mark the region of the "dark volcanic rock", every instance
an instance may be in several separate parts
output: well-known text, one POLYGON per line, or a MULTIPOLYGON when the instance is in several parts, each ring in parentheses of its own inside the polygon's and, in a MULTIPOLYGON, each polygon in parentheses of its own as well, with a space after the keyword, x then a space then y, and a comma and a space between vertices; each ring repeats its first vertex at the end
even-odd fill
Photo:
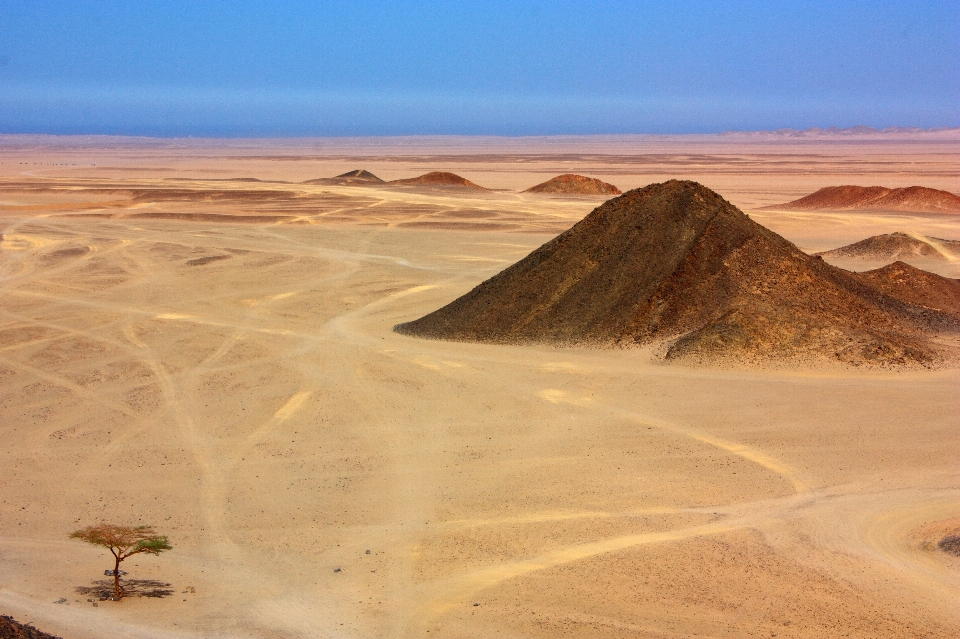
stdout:
POLYGON ((939 331, 960 331, 954 310, 927 307, 898 295, 896 286, 886 290, 871 279, 826 264, 755 222, 711 190, 690 181, 671 181, 634 190, 604 203, 575 226, 452 303, 424 317, 395 327, 399 333, 438 339, 515 344, 532 343, 618 347, 667 342, 666 358, 708 361, 743 361, 828 358, 853 364, 900 365, 937 363, 944 355, 929 337, 939 331))
POLYGON ((602 181, 598 179, 574 174, 564 174, 530 188, 525 192, 568 194, 603 195, 618 195, 622 193, 616 186, 602 181))

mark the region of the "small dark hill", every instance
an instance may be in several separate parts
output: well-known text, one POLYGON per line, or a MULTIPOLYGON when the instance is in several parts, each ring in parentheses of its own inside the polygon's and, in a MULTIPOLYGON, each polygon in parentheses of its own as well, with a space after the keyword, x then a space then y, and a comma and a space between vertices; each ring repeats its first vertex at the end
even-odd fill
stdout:
POLYGON ((618 195, 622 193, 616 186, 602 181, 598 179, 574 174, 563 174, 528 189, 524 192, 541 193, 574 194, 599 195, 618 195))
POLYGON ((929 337, 939 331, 960 332, 960 324, 951 312, 926 307, 885 290, 870 279, 839 269, 805 253, 783 238, 755 222, 711 190, 690 181, 671 181, 630 191, 601 205, 574 227, 448 305, 420 319, 394 327, 400 333, 428 338, 513 344, 533 343, 618 347, 664 343, 666 359, 735 363, 780 360, 826 359, 883 366, 932 365, 945 356, 929 337))
POLYGON ((862 280, 896 298, 927 309, 933 309, 960 320, 960 280, 946 278, 914 267, 901 261, 897 261, 881 268, 856 274, 862 280))
POLYGON ((437 172, 435 171, 413 178, 394 180, 388 184, 422 186, 454 186, 485 190, 488 190, 458 175, 448 172, 437 172))
POLYGON ((845 185, 825 187, 809 195, 794 201, 779 205, 764 207, 768 210, 879 210, 913 212, 960 212, 960 197, 950 192, 917 186, 892 189, 877 186, 865 187, 845 185))
POLYGON ((948 261, 960 258, 960 241, 914 236, 898 232, 871 237, 852 244, 815 254, 829 258, 857 258, 867 260, 901 260, 905 258, 924 258, 942 261, 948 261))
POLYGON ((361 169, 356 169, 337 176, 332 178, 320 178, 303 182, 303 184, 328 185, 356 185, 361 186, 383 184, 386 182, 368 171, 361 169))
POLYGON ((357 169, 335 176, 338 178, 348 178, 382 183, 384 181, 370 172, 362 169, 357 169))

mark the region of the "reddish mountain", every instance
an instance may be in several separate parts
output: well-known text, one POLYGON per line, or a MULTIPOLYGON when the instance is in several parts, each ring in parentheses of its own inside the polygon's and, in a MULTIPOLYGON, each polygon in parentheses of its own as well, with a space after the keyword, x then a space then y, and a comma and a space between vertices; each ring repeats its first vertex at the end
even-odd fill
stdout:
POLYGON ((528 189, 524 192, 543 193, 574 194, 599 195, 618 195, 622 193, 616 186, 602 181, 598 179, 574 174, 563 174, 528 189))
POLYGON ((435 186, 455 186, 487 190, 482 187, 458 175, 448 172, 431 172, 417 177, 390 181, 389 184, 406 185, 435 186))
MULTIPOLYGON (((517 263, 442 308, 420 319, 394 327, 400 333, 428 338, 513 344, 533 343, 603 347, 625 347, 662 343, 666 359, 731 363, 820 359, 881 366, 930 365, 956 354, 937 342, 937 333, 960 333, 960 302, 931 307, 900 293, 901 289, 835 267, 806 254, 780 236, 759 225, 714 192, 694 182, 672 181, 630 191, 601 205, 579 223, 517 263)), ((953 282, 932 274, 923 274, 934 282, 953 282)))
POLYGON ((950 192, 917 186, 892 189, 876 186, 871 187, 849 186, 832 186, 822 188, 814 193, 794 201, 764 208, 771 210, 880 210, 918 212, 960 212, 960 197, 950 192))

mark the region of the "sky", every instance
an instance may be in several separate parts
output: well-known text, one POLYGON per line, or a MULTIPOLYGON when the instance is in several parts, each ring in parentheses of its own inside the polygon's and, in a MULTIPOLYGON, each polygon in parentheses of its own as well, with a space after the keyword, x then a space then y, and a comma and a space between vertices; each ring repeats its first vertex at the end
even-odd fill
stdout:
POLYGON ((63 2, 0 0, 0 133, 116 134, 170 136, 326 136, 446 134, 527 135, 646 133, 690 133, 840 126, 960 127, 960 1, 766 1, 499 2, 356 2, 244 1, 63 2))

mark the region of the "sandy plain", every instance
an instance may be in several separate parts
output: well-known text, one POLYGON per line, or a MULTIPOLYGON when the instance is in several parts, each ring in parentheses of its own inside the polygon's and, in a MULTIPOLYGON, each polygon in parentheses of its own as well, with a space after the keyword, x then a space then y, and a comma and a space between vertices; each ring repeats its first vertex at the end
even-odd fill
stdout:
MULTIPOLYGON (((759 211, 833 184, 921 185, 958 192, 957 132, 798 138, 769 135, 596 138, 223 141, 0 137, 0 486, 0 612, 66 637, 955 637, 960 635, 960 560, 937 549, 935 542, 960 525, 960 370, 913 372, 695 369, 657 363, 648 352, 494 346, 420 340, 394 334, 391 327, 437 308, 526 254, 588 213, 602 198, 543 196, 516 192, 561 173, 583 173, 627 189, 670 178, 697 179, 805 250, 820 251, 895 230, 960 240, 960 219, 952 215, 759 211), (93 587, 109 564, 106 554, 67 538, 69 531, 100 520, 152 524, 170 537, 174 551, 125 563, 141 595, 93 606, 78 589, 93 587), (356 168, 390 179, 451 170, 493 191, 296 185, 356 168)), ((960 277, 956 262, 923 265, 947 276, 960 277)))

